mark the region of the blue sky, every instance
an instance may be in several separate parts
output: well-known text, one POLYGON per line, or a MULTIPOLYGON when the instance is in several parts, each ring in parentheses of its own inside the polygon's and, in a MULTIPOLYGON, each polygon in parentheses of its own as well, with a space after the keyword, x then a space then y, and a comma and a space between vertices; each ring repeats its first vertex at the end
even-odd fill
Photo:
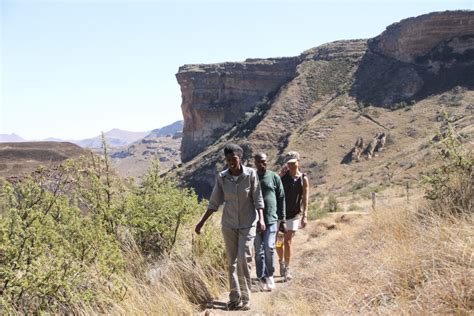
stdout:
POLYGON ((145 131, 164 126, 182 118, 180 106, 182 97, 174 75, 181 65, 189 63, 212 63, 228 61, 241 61, 247 58, 295 56, 307 49, 336 40, 374 37, 382 32, 386 26, 405 18, 435 11, 462 9, 474 9, 474 1, 430 1, 426 0, 370 1, 273 1, 269 0, 237 1, 162 1, 72 0, 66 1, 0 0, 1 21, 0 98, 0 134, 15 133, 27 139, 42 139, 48 137, 67 139, 78 139, 96 136, 102 131, 118 128, 133 131, 145 131))

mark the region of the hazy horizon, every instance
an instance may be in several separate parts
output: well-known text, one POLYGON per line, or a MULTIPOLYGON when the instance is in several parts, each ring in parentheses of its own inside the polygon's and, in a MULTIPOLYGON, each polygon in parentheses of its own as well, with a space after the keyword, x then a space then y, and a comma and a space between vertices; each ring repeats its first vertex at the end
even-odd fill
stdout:
POLYGON ((473 1, 363 1, 355 3, 348 1, 271 1, 267 0, 245 1, 153 1, 79 0, 59 1, 5 0, 0 2, 1 18, 0 134, 15 134, 28 140, 49 138, 72 139, 87 139, 114 128, 130 131, 148 131, 165 126, 182 119, 180 90, 175 75, 181 65, 244 60, 248 58, 267 58, 299 55, 303 51, 327 42, 345 39, 369 38, 379 35, 388 26, 402 19, 438 11, 474 8, 473 1))

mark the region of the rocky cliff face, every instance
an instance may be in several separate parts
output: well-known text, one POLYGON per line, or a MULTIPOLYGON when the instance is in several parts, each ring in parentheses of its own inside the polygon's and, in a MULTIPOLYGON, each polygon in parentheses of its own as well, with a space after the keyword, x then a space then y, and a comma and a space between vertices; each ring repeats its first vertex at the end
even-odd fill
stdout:
MULTIPOLYGON (((454 38, 461 38, 466 35, 474 35, 474 14, 469 11, 448 11, 428 14, 412 18, 405 19, 397 23, 391 25, 380 35, 368 41, 369 49, 373 52, 408 63, 416 63, 418 58, 429 53, 442 42, 449 41, 454 38)), ((453 43, 455 51, 458 47, 462 55, 468 47, 472 50, 472 46, 465 46, 459 43, 453 43)))
POLYGON ((227 132, 235 123, 244 117, 245 113, 251 110, 266 97, 270 97, 277 92, 279 88, 295 76, 296 65, 300 62, 296 56, 295 58, 260 59, 249 59, 241 63, 226 63, 203 65, 189 65, 181 66, 176 76, 182 92, 182 110, 184 119, 183 138, 181 147, 182 161, 188 161, 223 134, 227 132))
POLYGON ((386 107, 390 107, 399 102, 413 102, 424 98, 429 95, 440 93, 459 85, 474 87, 474 76, 468 74, 474 73, 474 13, 470 11, 448 11, 428 14, 413 18, 406 19, 391 25, 380 35, 368 41, 368 49, 359 67, 351 93, 359 102, 386 107))

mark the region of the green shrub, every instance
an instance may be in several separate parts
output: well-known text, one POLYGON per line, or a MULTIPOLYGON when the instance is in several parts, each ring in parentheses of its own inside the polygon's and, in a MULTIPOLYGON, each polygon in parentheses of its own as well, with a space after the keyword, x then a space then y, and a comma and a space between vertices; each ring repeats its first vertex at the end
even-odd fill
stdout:
POLYGON ((435 169, 429 174, 424 176, 422 182, 425 186, 425 197, 432 202, 429 209, 440 215, 453 215, 470 214, 473 212, 474 188, 473 184, 474 174, 474 156, 472 152, 465 149, 460 141, 458 136, 449 122, 447 114, 444 114, 445 124, 438 136, 439 142, 435 144, 438 150, 438 154, 439 160, 443 162, 439 167, 435 169))
MULTIPOLYGON (((124 224, 130 229, 137 244, 143 253, 147 255, 159 255, 170 252, 179 238, 183 235, 182 229, 183 223, 194 222, 190 219, 196 219, 196 216, 201 215, 205 209, 203 205, 199 203, 196 194, 190 190, 184 189, 179 189, 177 183, 167 178, 161 178, 159 174, 159 166, 158 161, 155 161, 149 171, 143 178, 139 187, 134 188, 127 201, 124 224)), ((182 237, 189 237, 189 235, 182 237)))
POLYGON ((323 208, 320 207, 320 202, 314 202, 309 205, 308 214, 308 220, 314 220, 319 219, 323 217, 327 214, 327 211, 323 208))
POLYGON ((330 195, 328 198, 327 202, 325 204, 323 209, 327 212, 336 212, 341 210, 336 198, 334 195, 330 195))
POLYGON ((115 281, 115 277, 123 268, 123 262, 118 241, 107 232, 106 224, 98 219, 94 213, 84 213, 78 206, 78 201, 76 197, 61 194, 67 187, 68 181, 62 180, 52 183, 40 175, 36 178, 28 177, 16 185, 5 184, 2 189, 2 197, 0 207, 0 289, 2 296, 1 304, 7 311, 14 310, 28 313, 41 310, 58 311, 66 311, 78 304, 103 304, 123 294, 122 289, 115 281), (108 292, 102 289, 108 287, 108 292))

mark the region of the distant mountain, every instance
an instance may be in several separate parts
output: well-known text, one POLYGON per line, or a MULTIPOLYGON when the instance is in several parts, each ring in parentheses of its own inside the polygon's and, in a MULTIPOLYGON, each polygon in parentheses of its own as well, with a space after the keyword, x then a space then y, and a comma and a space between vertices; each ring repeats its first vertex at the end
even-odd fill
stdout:
POLYGON ((25 141, 23 138, 13 133, 11 134, 0 134, 0 142, 21 142, 25 141))
MULTIPOLYGON (((143 138, 150 133, 150 131, 142 132, 133 132, 117 129, 113 129, 103 134, 106 138, 107 143, 112 147, 116 147, 128 145, 134 142, 143 138)), ((95 136, 97 137, 82 140, 72 141, 74 143, 84 148, 100 148, 102 143, 102 135, 95 136)))
POLYGON ((152 130, 145 138, 161 137, 164 136, 170 135, 172 136, 178 132, 181 132, 183 128, 183 120, 179 120, 169 125, 165 126, 164 127, 152 130))
POLYGON ((137 178, 143 175, 150 167, 155 159, 159 159, 160 163, 160 170, 164 172, 177 166, 181 162, 180 157, 180 149, 183 125, 182 120, 160 128, 152 130, 147 136, 128 145, 127 146, 112 148, 109 153, 115 169, 124 177, 133 177, 137 178))

